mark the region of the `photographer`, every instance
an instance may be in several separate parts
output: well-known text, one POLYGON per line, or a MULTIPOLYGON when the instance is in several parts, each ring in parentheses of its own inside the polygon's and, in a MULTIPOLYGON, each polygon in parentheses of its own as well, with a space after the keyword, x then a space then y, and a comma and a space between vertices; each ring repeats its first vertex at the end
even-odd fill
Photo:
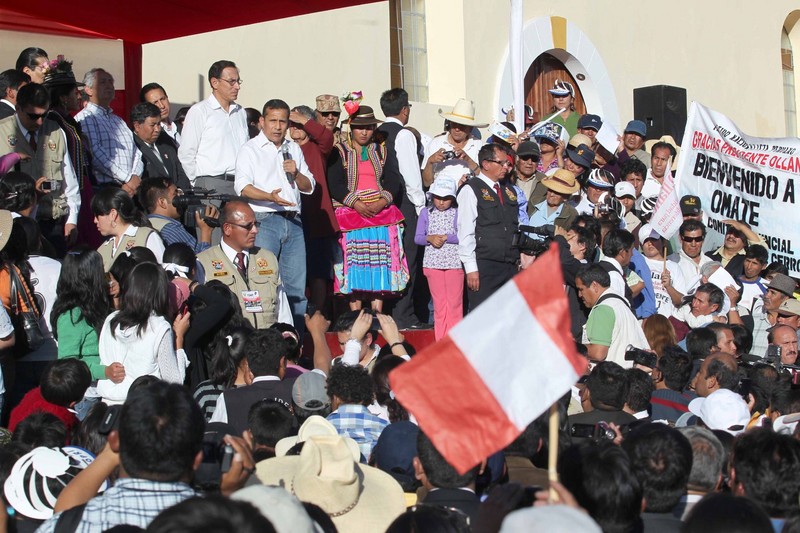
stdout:
POLYGON ((179 194, 178 188, 168 178, 151 178, 143 181, 138 191, 140 204, 146 209, 150 221, 154 229, 159 232, 165 244, 183 243, 189 245, 197 254, 211 246, 211 236, 213 228, 206 222, 204 218, 217 219, 219 212, 213 205, 205 205, 205 214, 201 217, 198 211, 194 213, 195 222, 200 234, 200 239, 196 238, 189 233, 180 221, 181 216, 177 208, 173 205, 173 201, 179 194))
POLYGON ((636 421, 634 416, 622 410, 628 397, 629 388, 626 371, 619 365, 612 362, 600 362, 592 370, 580 395, 583 412, 568 417, 569 434, 571 435, 573 444, 581 443, 592 437, 594 426, 600 422, 614 423, 620 426, 624 426, 636 421))
POLYGON ((655 421, 664 420, 674 424, 678 418, 688 411, 689 402, 697 396, 690 391, 684 392, 690 381, 692 369, 692 362, 689 355, 676 347, 667 347, 664 354, 659 360, 657 366, 652 373, 656 388, 651 397, 651 419, 655 421))

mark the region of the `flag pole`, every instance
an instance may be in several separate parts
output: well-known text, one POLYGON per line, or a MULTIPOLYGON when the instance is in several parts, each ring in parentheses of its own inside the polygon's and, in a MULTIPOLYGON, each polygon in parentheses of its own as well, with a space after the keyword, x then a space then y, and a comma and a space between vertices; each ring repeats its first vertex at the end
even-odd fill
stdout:
MULTIPOLYGON (((550 482, 558 482, 557 466, 558 448, 559 422, 559 416, 558 405, 557 402, 550 406, 549 426, 548 449, 548 478, 550 482)), ((560 501, 558 496, 551 484, 549 491, 549 501, 554 502, 560 501)))

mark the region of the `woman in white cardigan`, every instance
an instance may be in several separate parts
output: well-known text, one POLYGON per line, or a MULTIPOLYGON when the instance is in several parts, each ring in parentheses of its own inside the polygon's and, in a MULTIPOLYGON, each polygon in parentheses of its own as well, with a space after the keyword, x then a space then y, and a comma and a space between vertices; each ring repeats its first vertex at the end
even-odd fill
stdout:
POLYGON ((183 384, 188 363, 183 347, 183 337, 189 325, 189 314, 179 315, 174 322, 175 339, 173 341, 173 328, 165 318, 168 314, 168 278, 159 264, 141 263, 131 271, 121 294, 120 309, 108 316, 102 328, 99 340, 99 351, 101 362, 105 365, 120 363, 125 367, 125 378, 119 383, 99 379, 97 389, 104 402, 112 404, 125 402, 130 384, 137 378, 144 375, 152 375, 168 382, 183 384))

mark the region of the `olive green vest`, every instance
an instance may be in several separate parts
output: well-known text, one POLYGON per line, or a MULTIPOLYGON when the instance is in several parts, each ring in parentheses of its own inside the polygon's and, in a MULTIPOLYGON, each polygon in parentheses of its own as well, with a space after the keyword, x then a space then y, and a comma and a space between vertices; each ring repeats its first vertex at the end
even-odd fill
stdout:
POLYGON ((110 238, 101 245, 98 250, 102 258, 105 272, 109 272, 112 265, 117 257, 122 253, 136 246, 146 247, 146 241, 150 235, 154 230, 147 227, 138 227, 136 235, 132 238, 127 235, 123 236, 114 254, 113 251, 113 245, 114 237, 110 238))
POLYGON ((266 249, 255 247, 249 250, 248 263, 248 281, 243 280, 236 267, 226 256, 222 250, 221 246, 217 245, 209 248, 198 254, 197 259, 205 270, 206 282, 213 280, 218 280, 225 284, 238 298, 242 311, 243 316, 257 329, 264 329, 268 328, 277 321, 277 292, 279 281, 278 262, 273 253, 266 249), (262 312, 246 312, 242 291, 259 291, 262 312))
POLYGON ((19 169, 29 175, 35 180, 44 177, 54 182, 53 192, 47 194, 40 198, 37 213, 37 219, 57 219, 67 214, 68 208, 62 185, 64 178, 62 169, 64 161, 67 156, 64 135, 55 121, 45 119, 42 126, 37 133, 37 150, 34 152, 29 142, 18 127, 16 115, 0 120, 0 155, 16 152, 29 155, 31 159, 19 161, 19 169))

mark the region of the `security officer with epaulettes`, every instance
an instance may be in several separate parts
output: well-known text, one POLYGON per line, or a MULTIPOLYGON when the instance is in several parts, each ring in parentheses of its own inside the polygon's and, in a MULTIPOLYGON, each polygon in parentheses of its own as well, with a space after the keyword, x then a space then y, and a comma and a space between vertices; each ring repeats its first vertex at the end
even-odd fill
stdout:
POLYGON ((54 244, 59 254, 65 253, 67 241, 71 244, 77 237, 77 218, 81 203, 80 192, 76 175, 67 151, 66 137, 56 122, 46 118, 49 110, 49 92, 43 85, 32 83, 20 88, 17 95, 16 114, 0 121, 0 155, 16 152, 24 156, 14 168, 31 176, 37 183, 37 190, 45 195, 39 199, 37 215, 44 236, 54 244))
POLYGON ((291 311, 280 278, 277 259, 272 252, 254 246, 258 225, 253 211, 247 203, 236 201, 226 203, 220 212, 220 219, 222 238, 220 243, 201 252, 197 257, 204 269, 206 282, 216 280, 223 282, 237 296, 244 316, 257 329, 266 329, 276 322, 293 323, 291 311))

